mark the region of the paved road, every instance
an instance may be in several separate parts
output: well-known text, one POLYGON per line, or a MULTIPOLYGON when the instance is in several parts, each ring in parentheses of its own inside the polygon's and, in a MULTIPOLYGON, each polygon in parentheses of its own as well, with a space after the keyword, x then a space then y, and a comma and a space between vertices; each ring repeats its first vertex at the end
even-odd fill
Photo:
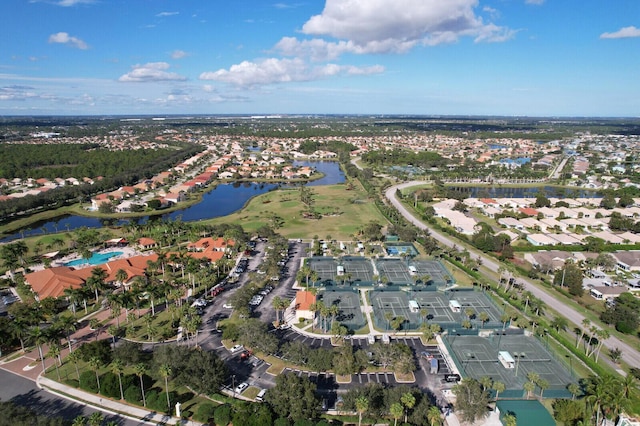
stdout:
MULTIPOLYGON (((585 316, 571 307, 564 304, 562 300, 557 298, 557 294, 547 292, 547 290, 539 287, 529 280, 525 278, 518 279, 525 284, 526 290, 530 291, 534 296, 543 301, 546 305, 565 316, 568 320, 577 326, 582 327, 582 322, 585 316)), ((388 188, 385 193, 386 198, 391 202, 406 219, 421 229, 428 229, 432 237, 445 246, 451 247, 456 244, 450 237, 442 234, 430 228, 408 211, 395 196, 396 190, 418 185, 425 184, 425 182, 417 181, 410 181, 388 188)), ((640 366, 640 352, 635 348, 614 336, 612 336, 605 340, 605 346, 610 349, 617 348, 622 350, 622 357, 625 362, 632 366, 640 366)), ((493 259, 483 254, 479 253, 483 266, 496 273, 501 265, 493 259)))
MULTIPOLYGON (((34 410, 39 414, 49 417, 60 417, 71 421, 81 415, 87 417, 97 410, 84 404, 67 400, 57 395, 38 388, 34 381, 21 377, 7 371, 0 369, 0 400, 5 401, 11 401, 19 405, 28 407, 34 410)), ((121 426, 134 426, 139 425, 142 423, 119 416, 103 412, 105 421, 114 421, 121 426)))

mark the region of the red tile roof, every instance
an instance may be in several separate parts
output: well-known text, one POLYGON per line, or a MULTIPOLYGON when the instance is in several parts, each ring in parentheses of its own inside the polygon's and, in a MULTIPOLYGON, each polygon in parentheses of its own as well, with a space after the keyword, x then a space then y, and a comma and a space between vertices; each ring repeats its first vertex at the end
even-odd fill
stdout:
POLYGON ((308 291, 298 291, 296 294, 296 310, 301 311, 306 311, 310 310, 311 305, 316 302, 316 296, 312 292, 308 291))

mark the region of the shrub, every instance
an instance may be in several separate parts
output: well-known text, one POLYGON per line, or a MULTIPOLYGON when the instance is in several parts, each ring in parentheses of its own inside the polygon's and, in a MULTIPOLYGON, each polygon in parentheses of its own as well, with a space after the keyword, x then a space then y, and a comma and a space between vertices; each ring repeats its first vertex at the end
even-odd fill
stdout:
POLYGON ((194 414, 194 419, 199 422, 208 423, 209 421, 214 415, 216 408, 217 407, 210 403, 204 403, 199 405, 198 409, 195 415, 194 414))
POLYGON ((214 412, 214 421, 217 426, 227 426, 231 420, 231 408, 227 403, 216 408, 214 412))
POLYGON ((129 403, 139 405, 143 405, 142 396, 140 387, 135 385, 131 385, 125 389, 124 394, 125 401, 129 403))
POLYGON ((108 372, 101 376, 100 383, 100 393, 105 396, 112 398, 119 399, 120 395, 118 376, 111 372, 108 372))
POLYGON ((94 393, 98 393, 98 388, 97 383, 96 376, 94 371, 83 371, 80 376, 80 388, 87 391, 94 393))

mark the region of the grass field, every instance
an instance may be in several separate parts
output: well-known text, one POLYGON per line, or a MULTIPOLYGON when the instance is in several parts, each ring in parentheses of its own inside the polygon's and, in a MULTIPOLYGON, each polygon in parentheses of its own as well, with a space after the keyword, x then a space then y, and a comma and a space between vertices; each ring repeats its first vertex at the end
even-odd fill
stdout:
POLYGON ((337 185, 312 187, 314 203, 312 208, 323 215, 320 219, 307 219, 303 217, 305 207, 300 200, 299 189, 286 189, 274 191, 255 197, 240 211, 227 216, 206 221, 210 223, 240 223, 246 231, 253 231, 264 225, 271 225, 278 224, 277 231, 287 238, 311 238, 317 236, 324 237, 330 234, 334 239, 343 240, 349 240, 366 224, 370 221, 376 221, 383 225, 387 223, 386 219, 382 216, 372 201, 368 199, 364 190, 357 184, 353 190, 347 190, 345 185, 337 185))

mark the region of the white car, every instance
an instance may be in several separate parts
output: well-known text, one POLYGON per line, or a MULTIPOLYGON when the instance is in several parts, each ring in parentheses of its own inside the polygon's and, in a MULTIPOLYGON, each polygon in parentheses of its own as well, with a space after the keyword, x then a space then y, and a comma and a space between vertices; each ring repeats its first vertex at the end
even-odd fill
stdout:
POLYGON ((223 308, 228 309, 233 309, 233 305, 227 302, 228 303, 223 304, 223 308))
POLYGON ((243 345, 238 345, 240 344, 236 345, 235 345, 228 350, 233 354, 237 353, 243 350, 245 350, 244 349, 243 345))
POLYGON ((234 390, 235 393, 240 394, 249 387, 248 383, 244 382, 243 382, 236 386, 236 388, 234 390))

